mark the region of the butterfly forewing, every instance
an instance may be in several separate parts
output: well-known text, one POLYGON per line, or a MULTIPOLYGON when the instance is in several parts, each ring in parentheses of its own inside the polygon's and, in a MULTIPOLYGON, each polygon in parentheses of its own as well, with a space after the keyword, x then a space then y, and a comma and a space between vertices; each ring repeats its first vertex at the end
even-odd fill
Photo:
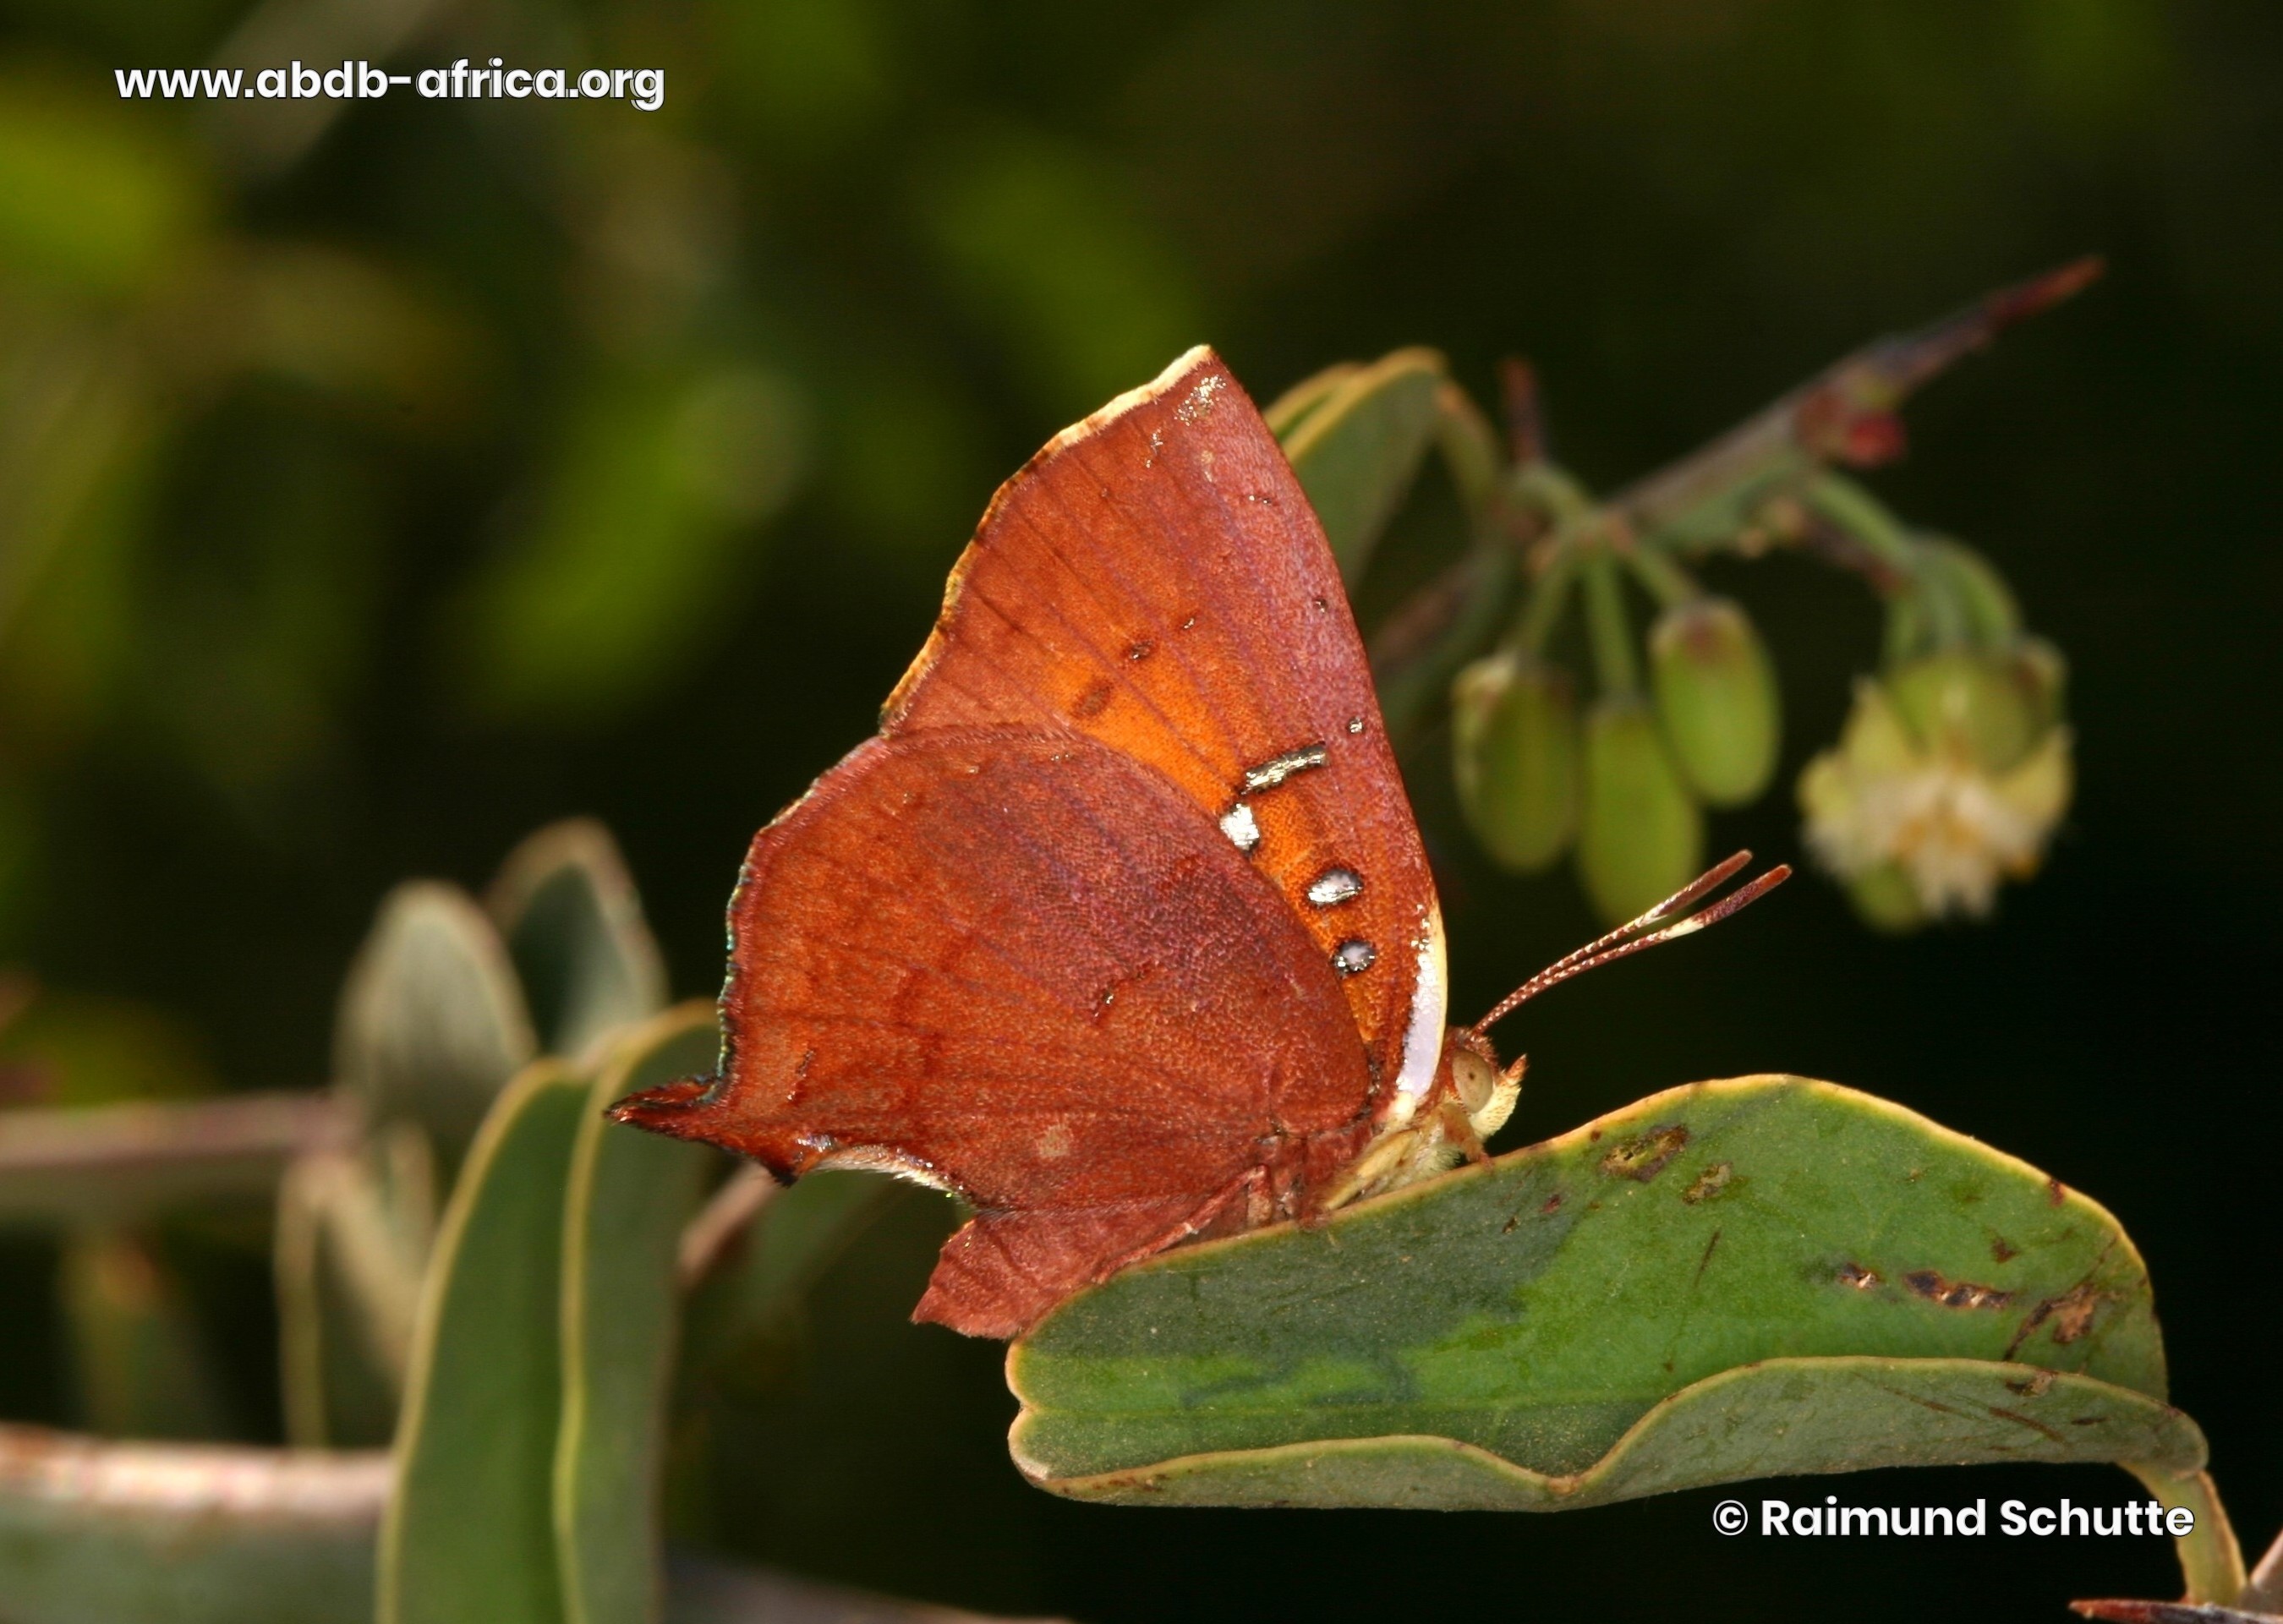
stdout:
POLYGON ((1443 1012, 1440 926, 1427 865, 1374 697, 1364 653, 1328 544, 1298 484, 1250 399, 1211 351, 1197 349, 1157 380, 1059 436, 1001 490, 956 569, 936 632, 888 703, 884 730, 891 735, 959 724, 1050 725, 1072 728, 1164 774, 1277 890, 1321 954, 1342 975, 1352 1022, 1382 1088, 1423 1089, 1440 1049, 1443 1012))

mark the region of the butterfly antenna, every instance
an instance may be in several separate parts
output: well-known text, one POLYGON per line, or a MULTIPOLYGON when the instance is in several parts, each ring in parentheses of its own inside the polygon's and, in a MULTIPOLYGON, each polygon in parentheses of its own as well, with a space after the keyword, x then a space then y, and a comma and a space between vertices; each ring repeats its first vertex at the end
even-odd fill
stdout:
POLYGON ((1635 919, 1554 962, 1514 991, 1467 1030, 1479 1036, 1521 1005, 1569 979, 1647 948, 1696 932, 1744 908, 1790 877, 1790 866, 1779 864, 1707 907, 1689 914, 1683 912, 1720 886, 1751 862, 1751 852, 1740 851, 1635 919))

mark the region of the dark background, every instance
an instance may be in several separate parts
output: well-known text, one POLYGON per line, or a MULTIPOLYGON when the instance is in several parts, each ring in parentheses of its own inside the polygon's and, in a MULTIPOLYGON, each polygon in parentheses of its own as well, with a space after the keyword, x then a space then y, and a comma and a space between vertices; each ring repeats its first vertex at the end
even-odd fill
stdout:
MULTIPOLYGON (((313 6, 12 0, 0 65, 0 959, 146 1043, 113 1056, 125 1088, 321 1083, 336 984, 383 889, 409 874, 479 882, 520 833, 569 812, 600 814, 621 837, 683 994, 717 984, 725 894, 751 831, 860 737, 932 618, 943 573, 994 485, 1056 428, 1208 338, 1262 400, 1326 362, 1429 343, 1485 399, 1503 354, 1539 364, 1557 456, 1604 490, 1679 455, 1858 342, 2085 251, 2108 256, 2108 277, 1914 403, 1912 457, 1873 482, 1907 517, 1986 549, 2071 662, 2081 789, 2048 868, 1984 925, 1881 939, 1811 878, 1712 936, 1565 989, 1507 1029, 1533 1056, 1516 1144, 1682 1080, 1786 1068, 1877 1091, 2023 1157, 2109 1205, 2147 1255, 2185 1406, 2254 1555, 2283 1519, 2283 1418, 2273 1396, 2276 1106, 2278 431, 2283 429, 2283 12, 2147 0, 1578 0, 1557 5, 810 1, 408 5, 401 43, 325 35, 313 6), (121 103, 113 68, 385 56, 399 71, 495 53, 518 65, 665 66, 666 105, 364 103, 294 136, 277 108, 121 103)), ((1004 1457, 997 1348, 901 1325, 941 1212, 930 1197, 899 1211, 823 1287, 805 1364, 729 1424, 737 1462, 706 1515, 729 1547, 885 1589, 1093 1620, 1378 1616, 1427 1606, 1515 1617, 2057 1617, 2066 1597, 2178 1590, 2162 1541, 1783 1543, 1713 1534, 1714 1491, 1556 1518, 1118 1511, 1064 1505, 1022 1488, 1004 1457)), ((1445 889, 1461 1015, 1593 932, 1572 882, 1501 879, 1467 848, 1432 745, 1408 766, 1445 889)), ((1784 673, 1788 775, 1835 734, 1878 623, 1856 586, 1780 559, 1714 572, 1760 617, 1784 673)), ((1788 1490, 1891 1503, 2120 1501, 2132 1485, 2108 1468, 1886 1473, 1788 1490)), ((0 1410, 67 1419, 39 1248, 0 1247, 0 1410)), ((241 1431, 274 1436, 259 1273, 216 1286, 213 1333, 241 1366, 241 1431)), ((1713 836, 1796 858, 1796 822, 1782 788, 1713 836)))

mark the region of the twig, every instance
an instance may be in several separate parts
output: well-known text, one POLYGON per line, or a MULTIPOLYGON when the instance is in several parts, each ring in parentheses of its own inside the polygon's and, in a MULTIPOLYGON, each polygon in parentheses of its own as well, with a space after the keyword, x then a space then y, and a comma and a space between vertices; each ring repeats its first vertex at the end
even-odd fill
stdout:
POLYGON ((1795 460, 1828 461, 1860 467, 1876 466, 1900 455, 1905 441, 1895 410, 1907 397, 1966 356, 1988 346, 2001 331, 2071 297, 2101 275, 2103 261, 2089 256, 1987 296, 1965 310, 1916 332, 1875 340, 1678 462, 1625 490, 1610 503, 1639 530, 1652 531, 1773 466, 1795 460))
POLYGON ((685 1227, 680 1239, 676 1270, 678 1282, 684 1292, 693 1289, 710 1273, 753 1217, 783 1188, 767 1169, 756 1163, 745 1163, 734 1171, 685 1227))
POLYGON ((0 1224, 121 1222, 193 1201, 269 1197, 288 1162, 306 1152, 347 1146, 355 1138, 355 1108, 332 1094, 277 1092, 242 1095, 191 1103, 136 1102, 94 1107, 19 1109, 0 1113, 0 1224))
MULTIPOLYGON (((42 1578, 70 1595, 74 1567, 101 1561, 114 1578, 123 1566, 145 1578, 222 1565, 284 1566, 322 1573, 312 1554, 334 1554, 343 1583, 370 1571, 370 1550, 393 1483, 393 1462, 386 1451, 286 1450, 233 1446, 122 1443, 29 1426, 0 1425, 0 1526, 8 1528, 15 1552, 43 1561, 42 1578)), ((873 1596, 782 1573, 694 1556, 669 1561, 667 1616, 678 1624, 989 1624, 981 1616, 947 1607, 873 1596)))
POLYGON ((1422 656, 1444 633, 1477 589, 1488 560, 1480 551, 1469 553, 1444 568, 1395 610, 1375 630, 1369 642, 1369 661, 1375 672, 1389 672, 1422 656))
POLYGON ((1509 357, 1501 361, 1500 370, 1510 460, 1516 465, 1526 466, 1545 460, 1547 454, 1540 395, 1535 369, 1525 358, 1509 357))
POLYGON ((0 1424, 0 1502, 45 1504, 81 1515, 180 1527, 185 1538, 202 1535, 215 1525, 347 1530, 376 1527, 394 1475, 388 1453, 285 1450, 216 1444, 121 1443, 33 1426, 0 1424))
MULTIPOLYGON (((1894 563, 1790 498, 1799 478, 1829 463, 1871 467, 1901 454, 1905 439, 1895 410, 1907 397, 1962 358, 1988 346, 2002 330, 2072 296, 2100 275, 2103 262, 2090 256, 1989 295, 1965 310, 1916 332, 1880 339, 1852 354, 1695 452, 1628 487, 1587 520, 1554 517, 1502 496, 1489 504, 1469 556, 1444 570, 1386 617, 1370 641, 1371 662, 1392 729, 1406 733, 1420 713, 1427 681, 1467 657, 1469 597, 1504 568, 1508 549, 1525 559, 1527 574, 1541 575, 1559 539, 1593 528, 1648 541, 1695 517, 1707 545, 1789 542, 1808 546, 1890 594, 1906 584, 1894 563)), ((1511 453, 1520 468, 1544 455, 1542 423, 1534 377, 1524 362, 1509 361, 1502 370, 1511 453)), ((1551 464, 1538 462, 1574 501, 1583 497, 1551 464)))

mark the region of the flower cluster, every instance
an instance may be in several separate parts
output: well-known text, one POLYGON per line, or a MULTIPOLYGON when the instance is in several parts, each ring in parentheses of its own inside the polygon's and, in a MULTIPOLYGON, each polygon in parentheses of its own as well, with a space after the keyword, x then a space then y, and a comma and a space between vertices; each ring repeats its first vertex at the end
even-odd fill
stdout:
POLYGON ((2072 787, 2071 736, 2060 717, 2061 662, 2048 645, 2027 640, 2010 655, 1955 654, 1925 657, 1859 685, 1839 743, 1810 761, 1797 785, 1806 842, 1817 859, 1844 883, 1859 913, 1880 929, 1901 930, 1950 915, 1988 913, 2001 879, 2023 879, 2034 873, 2069 803, 2072 787))

